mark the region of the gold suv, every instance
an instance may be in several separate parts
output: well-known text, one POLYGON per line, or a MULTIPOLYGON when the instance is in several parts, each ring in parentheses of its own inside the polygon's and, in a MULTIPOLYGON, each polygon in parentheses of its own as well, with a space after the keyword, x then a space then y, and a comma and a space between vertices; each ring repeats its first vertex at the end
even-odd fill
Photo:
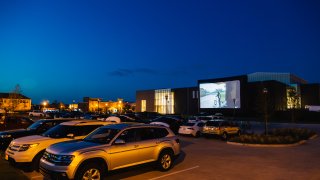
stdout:
POLYGON ((55 179, 103 179, 108 171, 150 162, 156 162, 161 171, 166 171, 170 169, 175 158, 180 152, 180 144, 179 140, 169 128, 157 125, 137 124, 115 124, 113 125, 104 126, 94 131, 81 141, 77 141, 55 144, 47 148, 40 162, 40 171, 45 177, 55 179))
POLYGON ((240 135, 241 132, 239 127, 236 123, 224 120, 210 120, 209 122, 208 120, 203 128, 202 133, 205 136, 211 135, 215 135, 222 136, 220 137, 224 140, 228 139, 229 135, 240 135))

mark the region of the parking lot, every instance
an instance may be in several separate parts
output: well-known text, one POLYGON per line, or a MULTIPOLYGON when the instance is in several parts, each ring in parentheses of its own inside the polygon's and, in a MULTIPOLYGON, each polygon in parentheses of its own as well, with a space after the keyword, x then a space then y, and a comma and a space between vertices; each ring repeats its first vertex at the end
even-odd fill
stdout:
MULTIPOLYGON (((114 171, 108 174, 107 179, 115 180, 119 179, 136 180, 147 179, 151 180, 162 179, 170 179, 174 180, 181 179, 185 180, 192 179, 256 179, 299 179, 303 180, 310 179, 320 179, 320 138, 309 140, 304 144, 292 147, 269 148, 261 147, 254 147, 231 145, 219 139, 207 138, 180 137, 182 150, 181 156, 177 160, 173 168, 167 172, 161 172, 153 168, 152 164, 114 171)), ((306 127, 315 130, 320 134, 320 125, 305 125, 293 124, 294 127, 306 127)), ((33 172, 31 173, 24 173, 31 179, 43 179, 40 173, 33 172)), ((274 124, 270 127, 290 126, 290 124, 274 124)), ((258 123, 255 128, 258 130, 264 125, 258 123)))

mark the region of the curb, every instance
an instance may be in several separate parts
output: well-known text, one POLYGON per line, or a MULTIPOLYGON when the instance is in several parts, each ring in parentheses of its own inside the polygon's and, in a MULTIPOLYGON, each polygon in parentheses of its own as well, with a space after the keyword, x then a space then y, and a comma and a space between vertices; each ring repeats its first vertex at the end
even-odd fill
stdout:
POLYGON ((302 140, 298 142, 293 144, 248 144, 244 143, 230 142, 228 140, 227 144, 234 145, 242 146, 255 147, 276 147, 274 148, 281 147, 292 147, 300 145, 305 143, 306 141, 307 140, 302 140))

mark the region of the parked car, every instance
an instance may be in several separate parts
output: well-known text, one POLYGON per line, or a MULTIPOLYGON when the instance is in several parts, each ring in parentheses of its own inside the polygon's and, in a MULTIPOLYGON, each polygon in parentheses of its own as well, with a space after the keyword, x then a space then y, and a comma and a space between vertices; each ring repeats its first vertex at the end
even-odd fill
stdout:
POLYGON ((180 126, 178 133, 184 135, 191 135, 195 137, 200 137, 201 135, 202 130, 205 123, 201 121, 197 121, 195 122, 189 122, 184 124, 180 126))
POLYGON ((24 117, 8 117, 8 116, 3 119, 1 119, 0 124, 0 131, 7 130, 17 129, 26 128, 32 124, 34 123, 34 121, 28 118, 24 117))
POLYGON ((52 127, 66 121, 68 121, 68 119, 46 119, 44 120, 39 120, 35 122, 29 126, 25 129, 18 129, 5 131, 1 131, 0 134, 0 141, 1 149, 6 149, 12 140, 21 137, 33 135, 39 135, 43 133, 52 127))
POLYGON ((203 128, 202 133, 204 136, 213 135, 217 135, 221 137, 224 140, 228 139, 229 135, 240 135, 241 132, 239 127, 236 123, 224 120, 211 120, 206 122, 204 127, 203 128))
POLYGON ((30 112, 29 113, 29 117, 44 117, 47 115, 45 113, 39 110, 34 110, 30 112))
POLYGON ((223 119, 223 117, 224 117, 222 113, 215 113, 213 116, 214 119, 223 119))
POLYGON ((150 124, 155 124, 165 126, 170 128, 174 133, 178 133, 178 131, 181 124, 182 126, 183 121, 184 120, 173 117, 162 116, 152 120, 150 124))
POLYGON ((97 128, 111 123, 99 121, 85 120, 78 120, 76 121, 72 121, 64 122, 52 128, 41 135, 28 136, 16 139, 11 142, 5 153, 5 159, 14 164, 18 163, 30 163, 29 170, 37 170, 39 166, 39 162, 46 148, 51 145, 55 143, 73 140, 81 139, 97 128))
POLYGON ((121 123, 102 127, 96 130, 81 141, 73 141, 55 144, 47 148, 40 162, 40 172, 47 178, 60 179, 58 178, 77 179, 103 179, 107 172, 109 171, 132 166, 144 163, 156 162, 160 170, 165 171, 169 170, 172 167, 174 158, 180 154, 180 144, 179 140, 171 130, 167 127, 144 124, 125 124, 121 123))

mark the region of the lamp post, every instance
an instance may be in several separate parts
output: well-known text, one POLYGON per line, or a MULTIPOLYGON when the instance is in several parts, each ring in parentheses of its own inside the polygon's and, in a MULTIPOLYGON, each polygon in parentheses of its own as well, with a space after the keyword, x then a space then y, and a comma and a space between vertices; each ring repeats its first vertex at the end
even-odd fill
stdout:
POLYGON ((268 120, 268 105, 267 100, 268 90, 267 88, 263 88, 263 91, 262 91, 264 95, 264 112, 265 128, 265 135, 268 135, 268 124, 267 126, 268 120))
POLYGON ((97 103, 98 111, 97 109, 98 113, 99 115, 100 113, 100 111, 99 107, 100 109, 99 103, 100 105, 100 99, 98 97, 97 101, 98 105, 97 103))
POLYGON ((169 111, 168 108, 168 94, 166 94, 165 97, 166 102, 165 103, 165 111, 167 115, 169 111))
POLYGON ((42 105, 43 103, 43 111, 44 113, 47 103, 47 101, 43 101, 42 105))

